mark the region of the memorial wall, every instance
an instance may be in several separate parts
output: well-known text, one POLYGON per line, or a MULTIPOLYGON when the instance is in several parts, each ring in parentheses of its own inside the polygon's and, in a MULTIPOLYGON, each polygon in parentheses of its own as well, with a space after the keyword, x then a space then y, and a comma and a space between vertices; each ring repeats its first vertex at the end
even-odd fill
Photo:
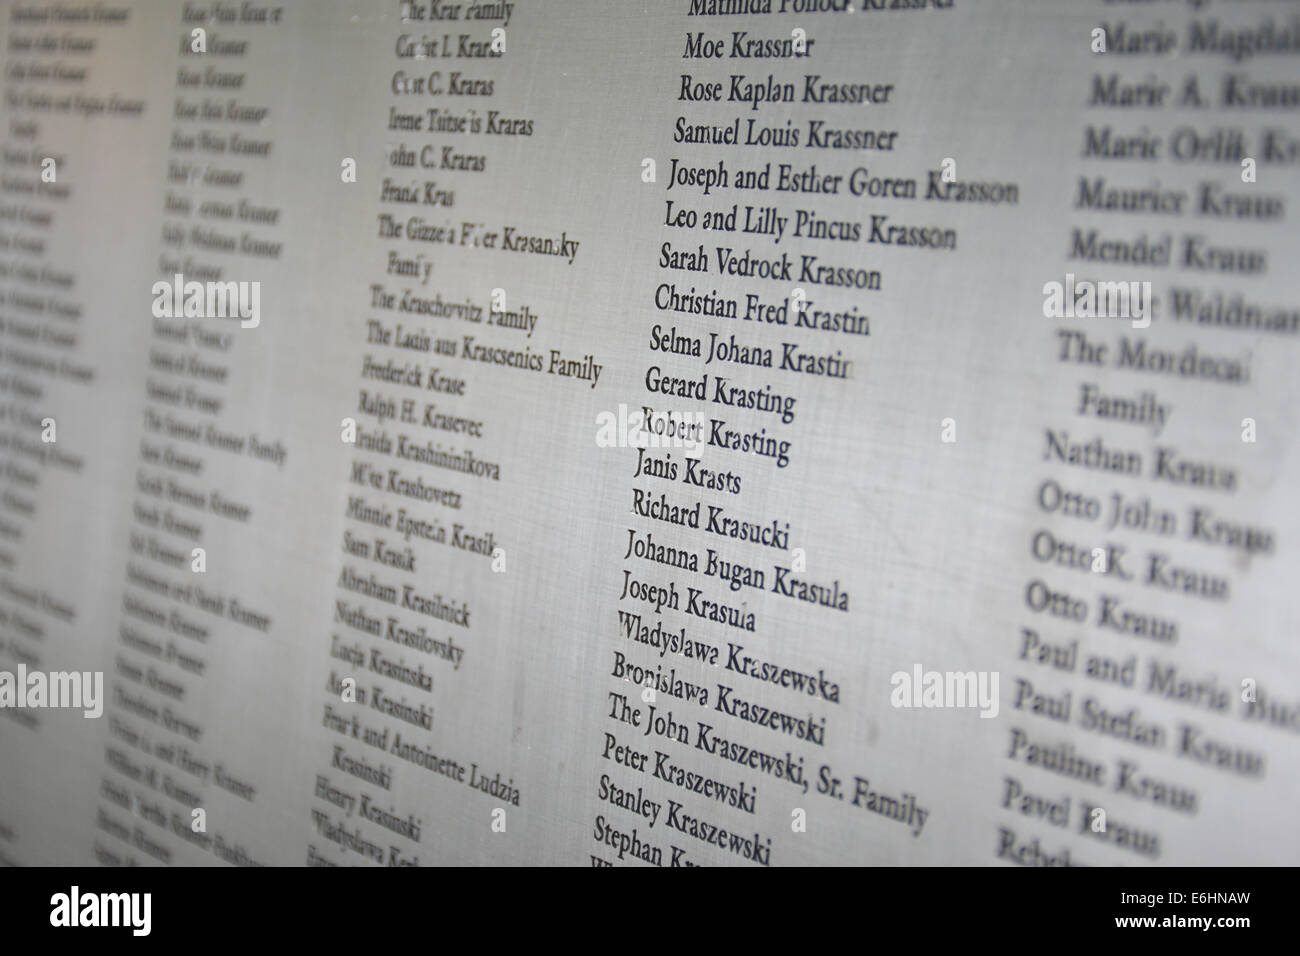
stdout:
POLYGON ((11 0, 0 7, 4 147, 0 159, 0 862, 23 865, 1165 866, 1300 863, 1300 375, 1300 3, 1061 0, 529 0, 481 2, 11 0))

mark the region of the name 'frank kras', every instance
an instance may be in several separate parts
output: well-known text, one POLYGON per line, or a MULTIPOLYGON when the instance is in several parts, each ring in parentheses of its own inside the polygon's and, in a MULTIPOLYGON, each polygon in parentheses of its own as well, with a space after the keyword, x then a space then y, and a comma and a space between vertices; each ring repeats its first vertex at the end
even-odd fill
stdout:
POLYGON ((162 280, 154 283, 151 289, 153 296, 152 313, 155 318, 217 318, 240 317, 242 328, 256 328, 260 322, 260 281, 186 282, 183 274, 175 274, 172 284, 162 280))

